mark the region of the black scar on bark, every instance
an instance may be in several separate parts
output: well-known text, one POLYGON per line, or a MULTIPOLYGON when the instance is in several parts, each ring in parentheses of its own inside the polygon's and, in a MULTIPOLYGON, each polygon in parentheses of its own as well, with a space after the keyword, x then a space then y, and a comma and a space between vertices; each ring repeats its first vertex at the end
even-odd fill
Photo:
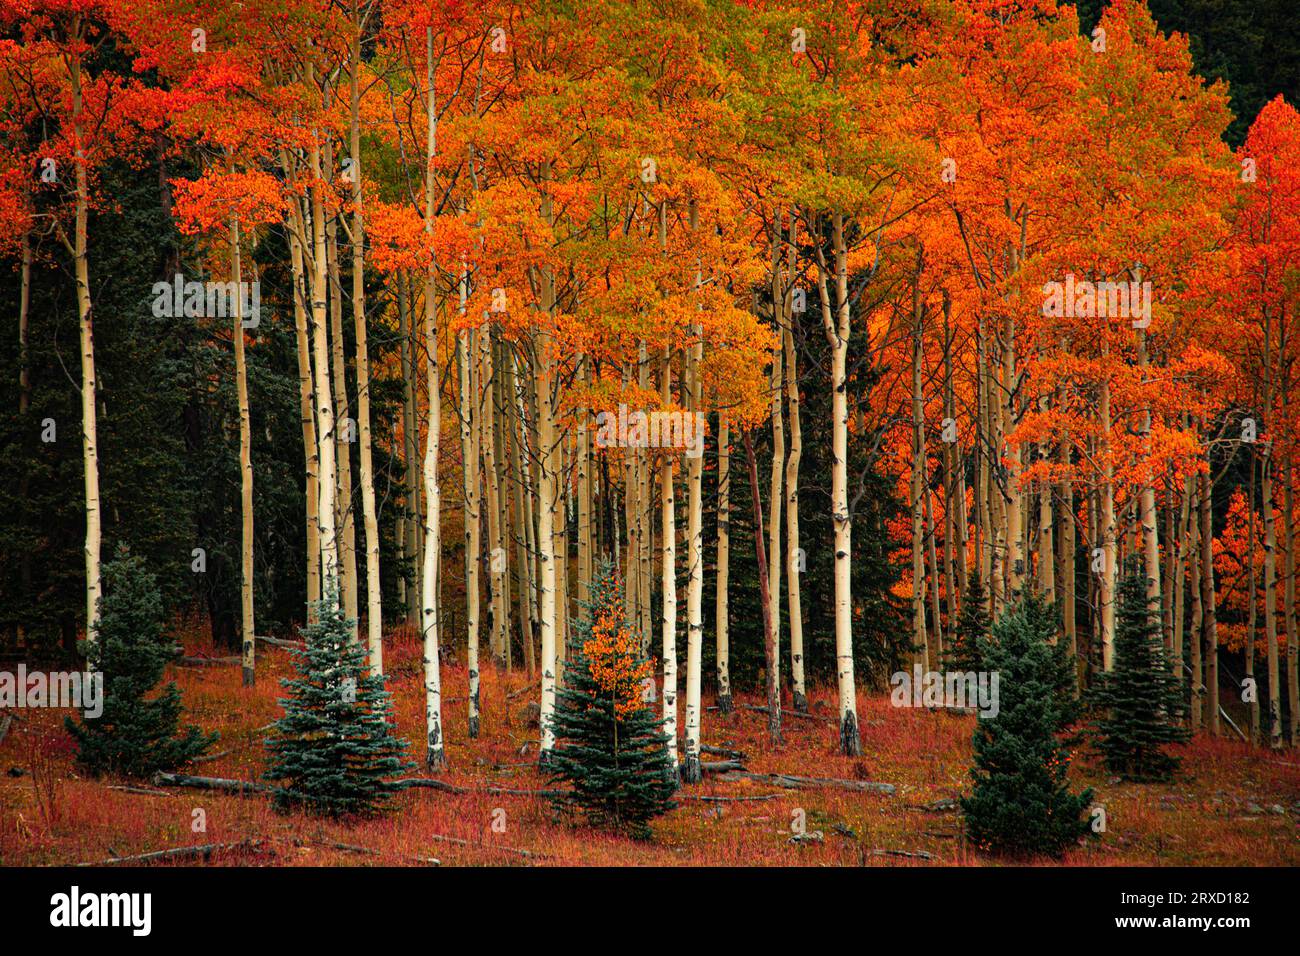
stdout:
POLYGON ((843 716, 840 729, 841 749, 845 755, 854 756, 861 756, 861 744, 855 715, 850 711, 843 716))

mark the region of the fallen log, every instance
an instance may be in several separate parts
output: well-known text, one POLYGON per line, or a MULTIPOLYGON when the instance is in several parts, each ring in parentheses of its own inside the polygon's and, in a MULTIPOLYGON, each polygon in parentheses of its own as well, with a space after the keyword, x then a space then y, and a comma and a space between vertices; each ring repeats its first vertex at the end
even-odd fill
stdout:
POLYGON ((244 794, 269 792, 273 790, 272 786, 255 782, 163 772, 154 774, 153 782, 155 786, 174 786, 244 794))
POLYGON ((672 799, 705 802, 753 802, 777 799, 785 795, 780 793, 773 794, 736 796, 726 796, 678 794, 672 799))
POLYGON ((894 856, 927 860, 931 860, 935 859, 934 855, 926 851, 911 851, 883 848, 876 848, 871 851, 872 855, 879 856, 894 856))
POLYGON ((82 867, 101 866, 133 862, 147 862, 189 859, 201 857, 206 861, 210 860, 212 853, 232 850, 257 848, 262 844, 262 840, 246 840, 235 843, 210 844, 173 848, 123 857, 114 856, 104 860, 77 864, 82 867))
POLYGON ((740 761, 747 759, 747 755, 741 751, 724 747, 713 746, 706 744, 701 744, 701 751, 703 753, 723 757, 740 761))
POLYGON ((304 649, 305 643, 301 641, 295 641, 266 636, 256 635, 255 640, 264 642, 273 646, 289 649, 304 649))
POLYGON ((214 761, 229 755, 234 751, 229 749, 213 754, 200 756, 192 759, 191 763, 204 763, 214 761))
POLYGON ((114 785, 106 788, 110 790, 142 795, 161 796, 170 798, 176 795, 166 791, 144 788, 128 786, 118 786, 114 785))
MULTIPOLYGON (((789 717, 823 723, 830 727, 836 727, 836 724, 814 714, 784 708, 780 711, 782 718, 789 717)), ((769 707, 747 704, 734 705, 739 709, 764 714, 768 713, 769 707)), ((715 705, 705 708, 709 711, 718 711, 719 707, 715 705)))
POLYGON ((466 839, 431 833, 430 838, 435 840, 473 848, 478 848, 511 853, 527 858, 532 858, 537 855, 530 850, 502 845, 495 845, 487 843, 476 843, 466 839))
POLYGON ((833 788, 893 795, 897 791, 893 784, 833 778, 816 778, 782 774, 764 774, 732 771, 718 778, 725 781, 751 780, 789 789, 806 789, 833 788))
POLYGON ((747 769, 742 762, 737 760, 707 761, 701 760, 700 765, 702 772, 716 772, 743 771, 747 769))

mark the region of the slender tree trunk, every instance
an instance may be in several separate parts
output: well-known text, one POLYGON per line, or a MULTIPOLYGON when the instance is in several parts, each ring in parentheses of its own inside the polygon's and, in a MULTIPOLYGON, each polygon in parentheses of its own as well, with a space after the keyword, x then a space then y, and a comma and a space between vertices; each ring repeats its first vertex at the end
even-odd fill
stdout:
POLYGON ((383 651, 382 638, 383 620, 380 569, 380 546, 373 463, 370 405, 370 380, 364 275, 364 224, 361 170, 360 100, 361 24, 357 0, 353 0, 352 15, 355 28, 352 37, 351 63, 349 71, 350 91, 350 140, 353 211, 351 235, 352 247, 352 305, 356 353, 357 413, 361 494, 365 540, 367 603, 367 639, 370 673, 377 676, 383 675, 383 651))
MULTIPOLYGON (((786 497, 787 606, 790 634, 791 676, 793 688, 792 707, 797 712, 807 712, 807 695, 801 593, 803 558, 800 542, 799 503, 799 475, 802 453, 802 438, 797 355, 793 331, 793 311, 787 306, 784 333, 784 376, 789 420, 790 440, 785 479, 786 497)), ((794 224, 792 215, 791 230, 793 234, 794 224)), ((793 235, 790 249, 793 255, 793 235)), ((788 272, 793 275, 792 266, 788 272)))
POLYGON ((317 513, 321 554, 322 598, 339 601, 339 559, 335 510, 336 485, 335 420, 330 377, 327 306, 327 289, 323 189, 319 142, 313 142, 310 152, 312 181, 310 189, 312 244, 312 340, 318 458, 320 467, 318 484, 319 498, 317 513))
MULTIPOLYGON (((414 624, 417 620, 421 590, 422 560, 420 541, 422 533, 421 485, 419 475, 419 432, 416 402, 413 322, 410 317, 411 299, 409 280, 404 272, 398 275, 398 306, 401 337, 401 359, 403 375, 403 426, 405 513, 405 535, 403 543, 403 554, 410 563, 409 578, 411 589, 406 601, 407 623, 414 624)), ((408 581, 408 568, 403 568, 403 581, 408 581)))
MULTIPOLYGON (((351 446, 357 439, 356 423, 352 416, 346 384, 346 367, 343 334, 343 296, 338 254, 337 221, 331 218, 326 221, 327 251, 327 264, 329 272, 330 304, 329 310, 333 383, 338 426, 336 430, 336 475, 337 479, 336 520, 340 539, 341 577, 344 614, 352 623, 353 640, 357 637, 357 619, 359 614, 351 460, 351 446)), ((327 167, 327 179, 332 174, 327 167)))
POLYGON ((781 705, 776 665, 777 651, 774 623, 772 619, 769 586, 766 570, 767 566, 762 530, 763 522, 756 463, 749 431, 744 431, 744 439, 748 461, 751 492, 754 510, 755 544, 760 586, 760 601, 764 623, 767 703, 769 742, 776 745, 782 743, 781 724, 781 705))
POLYGON ((850 304, 848 298, 847 253, 842 214, 832 214, 832 246, 836 285, 836 317, 832 321, 827 286, 827 270, 821 248, 817 247, 819 287, 824 328, 832 353, 832 514, 835 531, 835 626, 837 685, 839 703, 840 743, 842 752, 851 756, 860 756, 861 749, 857 718, 852 637, 851 558, 851 517, 848 500, 848 441, 847 358, 850 329, 850 304))
MULTIPOLYGON (((460 390, 460 420, 464 513, 468 694, 468 736, 472 739, 479 737, 480 648, 480 597, 479 570, 481 555, 479 490, 480 486, 479 459, 480 444, 478 407, 477 340, 473 331, 465 330, 458 335, 458 347, 460 390)), ((461 274, 462 311, 467 293, 466 274, 461 274)))
POLYGON ((725 412, 719 412, 718 434, 717 523, 718 528, 715 609, 715 625, 718 710, 723 713, 731 713, 732 707, 729 662, 729 573, 730 547, 730 422, 725 412))
POLYGON ((1206 722, 1211 733, 1215 736, 1220 735, 1218 669, 1218 649, 1216 599, 1214 583, 1211 478, 1207 469, 1200 477, 1201 495, 1199 505, 1200 512, 1202 569, 1201 578, 1203 617, 1202 624, 1207 691, 1206 722))
MULTIPOLYGON (((78 311, 81 362, 82 436, 84 491, 86 526, 84 551, 86 578, 86 641, 95 642, 99 618, 101 530, 96 404, 97 388, 94 348, 94 322, 90 290, 87 234, 89 198, 87 159, 84 148, 83 103, 80 50, 68 58, 72 92, 72 124, 76 144, 75 165, 75 218, 72 248, 78 311)), ((83 22, 79 14, 74 19, 71 32, 79 40, 84 36, 83 22)))
MULTIPOLYGON (((672 458, 664 454, 660 468, 660 506, 662 543, 661 558, 662 621, 661 642, 663 659, 662 704, 664 732, 668 737, 668 751, 674 774, 679 774, 677 686, 676 628, 677 620, 675 503, 672 458)), ((671 358, 666 354, 661 369, 661 397, 666 406, 671 399, 671 358)))
POLYGON ((1114 467, 1111 455, 1110 432, 1112 424, 1110 383, 1108 379, 1102 378, 1098 408, 1100 435, 1100 447, 1103 475, 1100 491, 1100 507, 1101 535, 1104 565, 1102 569, 1099 598, 1100 604, 1102 663, 1103 669, 1108 672, 1113 668, 1113 644, 1115 629, 1115 598, 1117 574, 1116 531, 1113 479, 1114 467))
POLYGON ((1250 465, 1248 539, 1244 558, 1249 562, 1247 635, 1245 651, 1245 672, 1251 691, 1249 702, 1250 742, 1253 747, 1260 744, 1260 709, 1258 687, 1255 670, 1257 631, 1258 586, 1256 568, 1256 479, 1258 467, 1258 461, 1253 448, 1248 456, 1250 465))
MULTIPOLYGON (((421 596, 426 732, 426 766, 433 772, 447 766, 441 709, 440 648, 441 620, 438 602, 441 502, 438 471, 441 424, 441 403, 437 338, 437 264, 431 257, 426 278, 424 327, 427 387, 427 436, 423 467, 423 481, 425 497, 423 571, 421 596)), ((436 213, 435 174, 437 115, 434 78, 436 65, 432 27, 426 32, 427 77, 427 141, 425 191, 425 232, 432 237, 436 213)))
POLYGON ((239 413, 239 451, 241 486, 241 635, 243 686, 255 685, 254 560, 253 469, 251 459, 251 425, 245 352, 242 280, 241 241, 237 217, 231 217, 229 229, 231 277, 235 289, 232 337, 239 413))
MULTIPOLYGON (((685 384, 687 415, 693 422, 700 422, 701 434, 693 436, 700 453, 688 451, 687 465, 688 520, 687 533, 688 567, 687 617, 687 661, 685 727, 685 758, 682 771, 684 782, 698 783, 702 776, 700 762, 702 739, 701 673, 702 667, 704 559, 703 538, 703 390, 702 386, 703 330, 698 321, 691 325, 687 353, 687 374, 685 384)), ((698 207, 692 200, 689 212, 691 234, 698 230, 698 207)), ((695 286, 697 295, 703 284, 703 276, 697 259, 695 286)))
POLYGON ((918 250, 913 289, 913 315, 911 372, 912 460, 910 488, 912 574, 912 639, 913 663, 925 670, 932 669, 926 621, 926 580, 924 538, 925 530, 924 509, 925 480, 927 473, 927 463, 922 382, 923 349, 922 326, 924 314, 920 292, 922 257, 918 250))
POLYGON ((293 308, 298 366, 299 403, 305 462, 305 494, 308 622, 316 620, 316 606, 321 598, 321 557, 318 515, 319 497, 319 452, 313 403, 312 373, 306 302, 308 297, 302 244, 306 235, 301 205, 295 199, 291 208, 289 235, 293 308))
POLYGON ((1202 636, 1204 625, 1204 591, 1202 585, 1203 562, 1199 560, 1200 534, 1201 525, 1199 520, 1201 492, 1196 478, 1192 475, 1190 479, 1195 495, 1189 508, 1189 539, 1190 585, 1192 608, 1192 619, 1189 634, 1191 701, 1190 725, 1193 732, 1199 732, 1203 722, 1205 688, 1203 675, 1202 636))

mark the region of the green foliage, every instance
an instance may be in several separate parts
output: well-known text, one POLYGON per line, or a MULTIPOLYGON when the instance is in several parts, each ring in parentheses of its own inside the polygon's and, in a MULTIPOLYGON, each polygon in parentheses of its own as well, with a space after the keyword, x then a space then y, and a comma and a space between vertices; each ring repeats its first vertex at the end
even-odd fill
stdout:
POLYGON ((624 620, 623 587, 609 562, 602 561, 595 571, 585 615, 574 624, 565 671, 565 685, 558 692, 552 727, 557 741, 544 766, 550 781, 567 783, 569 790, 551 800, 558 808, 579 810, 594 824, 641 839, 650 837, 649 820, 672 809, 676 777, 667 750, 668 738, 653 711, 641 698, 639 676, 651 673, 636 638, 624 620), (607 677, 613 671, 622 676, 616 688, 607 677))
POLYGON ((333 817, 370 815, 385 809, 390 795, 402 786, 390 779, 414 766, 404 758, 407 743, 391 733, 391 696, 384 688, 384 677, 370 674, 363 645, 352 639, 352 622, 345 619, 340 606, 337 579, 328 581, 325 596, 316 605, 319 620, 303 629, 305 648, 294 651, 297 678, 281 680, 291 696, 280 701, 286 713, 276 724, 277 735, 266 743, 273 757, 265 776, 279 785, 274 800, 279 811, 302 807, 313 813, 333 817))
POLYGON ((969 835, 978 848, 1013 856, 1046 855, 1058 857, 1090 829, 1084 813, 1092 798, 1092 790, 1071 794, 1068 785, 1068 768, 1074 739, 1065 734, 1078 715, 1078 704, 1073 700, 1071 663, 1064 643, 1052 643, 1057 631, 1055 607, 1030 594, 1006 611, 993 627, 991 637, 978 645, 984 668, 999 675, 999 709, 996 717, 978 720, 974 738, 973 794, 960 800, 969 835))
POLYGON ((990 626, 987 608, 987 594, 977 572, 970 577, 966 591, 963 596, 956 628, 945 645, 943 666, 945 670, 963 672, 983 670, 979 647, 980 642, 988 639, 990 626))
POLYGON ((180 690, 170 681, 157 696, 150 697, 174 654, 174 642, 165 634, 163 606, 154 577, 144 568, 143 561, 121 549, 115 559, 105 563, 102 569, 103 594, 100 600, 100 622, 93 642, 84 643, 89 671, 103 674, 103 711, 99 717, 64 721, 77 745, 77 765, 95 776, 105 773, 142 778, 159 771, 171 771, 201 755, 217 738, 217 734, 204 734, 192 726, 178 732, 182 709, 180 690))
POLYGON ((1157 612, 1147 599, 1145 581, 1137 565, 1132 565, 1119 584, 1113 670, 1098 676, 1089 700, 1097 712, 1094 726, 1098 737, 1096 744, 1109 770, 1133 781, 1161 781, 1171 778, 1180 761, 1163 750, 1165 744, 1185 742, 1190 735, 1179 722, 1185 711, 1179 687, 1166 658, 1157 612))

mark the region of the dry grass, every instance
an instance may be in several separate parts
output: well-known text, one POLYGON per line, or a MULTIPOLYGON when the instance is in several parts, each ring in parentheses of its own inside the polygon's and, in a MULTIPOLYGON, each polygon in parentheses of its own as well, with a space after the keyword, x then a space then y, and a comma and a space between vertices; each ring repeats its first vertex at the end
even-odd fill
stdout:
MULTIPOLYGON (((0 864, 49 865, 99 860, 177 846, 261 841, 256 847, 215 854, 211 863, 229 865, 418 865, 421 858, 437 857, 446 865, 989 865, 965 843, 959 813, 921 808, 960 794, 967 785, 973 717, 891 707, 886 694, 859 696, 863 758, 849 759, 835 752, 834 699, 828 689, 814 693, 810 708, 819 720, 786 719, 781 747, 766 744, 765 715, 749 711, 705 714, 705 743, 744 751, 750 771, 873 780, 897 785, 894 796, 831 789, 781 791, 761 782, 707 780, 685 795, 776 796, 769 800, 717 803, 688 799, 655 824, 654 841, 640 843, 593 832, 554 818, 544 798, 482 793, 486 786, 527 789, 545 786, 535 769, 536 733, 526 715, 533 696, 525 674, 484 669, 482 736, 466 739, 465 668, 452 661, 444 669, 446 737, 451 766, 443 779, 473 792, 461 795, 421 789, 399 795, 394 814, 350 825, 273 812, 265 799, 179 789, 155 795, 148 784, 80 779, 57 711, 27 711, 0 747, 0 864), (789 842, 797 810, 823 840, 799 845, 789 842), (28 765, 33 746, 39 746, 39 770, 53 761, 59 785, 46 773, 35 788, 28 765), (193 832, 194 809, 206 813, 206 832, 193 832), (492 827, 504 811, 504 833, 492 827)), ((1064 865, 1300 865, 1300 756, 1253 751, 1238 743, 1203 738, 1181 749, 1184 773, 1171 785, 1120 785, 1083 755, 1071 770, 1079 786, 1092 785, 1107 813, 1108 832, 1067 854, 1064 865)), ((237 666, 174 669, 191 720, 221 732, 217 758, 190 769, 194 773, 253 781, 264 769, 263 728, 278 717, 279 679, 291 671, 287 652, 261 649, 257 688, 242 688, 237 666)), ((419 649, 412 634, 396 632, 387 651, 399 729, 421 759, 422 715, 419 649)), ((222 655, 187 640, 187 654, 222 655)))

